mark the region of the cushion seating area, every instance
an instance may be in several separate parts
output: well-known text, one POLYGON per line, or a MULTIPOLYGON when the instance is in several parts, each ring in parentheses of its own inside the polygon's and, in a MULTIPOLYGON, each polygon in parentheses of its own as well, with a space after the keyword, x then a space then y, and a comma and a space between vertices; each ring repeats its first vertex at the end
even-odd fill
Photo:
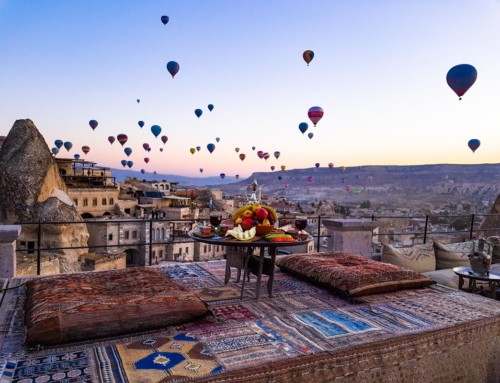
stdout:
POLYGON ((142 267, 87 273, 66 274, 37 278, 26 282, 25 323, 27 330, 27 343, 50 345, 101 337, 105 337, 152 329, 194 320, 208 313, 207 305, 195 295, 173 282, 158 269, 142 267))
POLYGON ((277 259, 276 264, 281 270, 305 279, 311 283, 330 288, 351 297, 358 297, 363 295, 394 291, 411 288, 418 288, 428 286, 435 283, 427 277, 414 271, 386 263, 378 262, 351 253, 333 252, 331 253, 319 253, 297 254, 288 255, 277 259))

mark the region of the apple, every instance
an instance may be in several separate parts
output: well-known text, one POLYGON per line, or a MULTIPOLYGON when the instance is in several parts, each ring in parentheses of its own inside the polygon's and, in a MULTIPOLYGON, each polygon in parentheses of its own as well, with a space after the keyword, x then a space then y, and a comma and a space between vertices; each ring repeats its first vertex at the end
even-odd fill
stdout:
POLYGON ((250 230, 254 225, 254 220, 251 218, 246 218, 242 221, 241 226, 241 228, 245 231, 250 230))
POLYGON ((262 221, 267 218, 269 213, 268 212, 266 209, 261 207, 262 208, 257 209, 255 213, 257 220, 262 221))

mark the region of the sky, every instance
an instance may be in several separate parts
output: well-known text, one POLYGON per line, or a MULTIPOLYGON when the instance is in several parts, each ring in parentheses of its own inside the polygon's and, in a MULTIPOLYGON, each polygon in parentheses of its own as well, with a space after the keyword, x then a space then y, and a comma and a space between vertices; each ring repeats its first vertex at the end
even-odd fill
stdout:
POLYGON ((418 1, 386 0, 320 0, 300 1, 278 0, 136 0, 0 0, 0 136, 7 135, 16 119, 32 119, 52 149, 57 138, 74 144, 69 152, 62 147, 57 156, 71 159, 75 154, 105 167, 122 168, 121 160, 134 162, 132 170, 189 176, 214 176, 224 172, 228 180, 284 166, 288 169, 321 166, 403 165, 448 163, 459 164, 500 163, 499 95, 500 81, 500 0, 424 0, 418 1), (445 81, 448 70, 457 64, 471 64, 478 70, 477 80, 460 101, 445 81), (311 106, 321 106, 325 114, 315 128, 306 114, 311 106), (172 78, 165 67, 168 61, 179 62, 180 71, 172 78), (124 146, 107 138, 122 133, 129 137, 124 146), (301 54, 311 49, 315 56, 308 67, 301 54), (475 137, 482 145, 473 153, 466 144, 475 137), (305 135, 297 127, 302 121, 310 124, 305 135), (159 138, 151 133, 152 124, 162 128, 159 138), (258 150, 271 154, 268 160, 258 158, 258 150), (99 122, 95 131, 88 124, 93 118, 99 122), (211 154, 206 147, 210 142, 217 146, 211 154), (170 18, 166 26, 160 21, 163 14, 170 18), (193 110, 200 108, 204 112, 198 119, 193 110), (86 156, 80 148, 85 145, 91 148, 86 156), (152 149, 146 153, 142 143, 148 143, 152 149), (128 158, 124 152, 126 146, 133 150, 128 158), (161 143, 161 135, 169 137, 166 144, 161 143), (189 148, 201 147, 192 155, 189 148), (211 113, 207 108, 208 104, 215 105, 211 113), (138 123, 141 119, 145 124, 141 130, 138 123), (238 154, 246 154, 242 162, 238 154))

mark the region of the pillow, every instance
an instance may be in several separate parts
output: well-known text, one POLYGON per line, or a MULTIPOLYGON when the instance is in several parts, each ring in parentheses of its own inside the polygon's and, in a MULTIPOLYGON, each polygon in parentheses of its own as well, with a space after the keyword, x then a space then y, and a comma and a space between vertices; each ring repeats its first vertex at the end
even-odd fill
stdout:
POLYGON ((500 263, 500 237, 496 236, 492 236, 487 238, 487 241, 490 245, 492 249, 491 253, 492 257, 491 264, 500 263))
POLYGON ((436 268, 436 259, 432 245, 428 244, 424 245, 417 245, 405 248, 396 248, 390 245, 384 244, 381 257, 381 261, 383 262, 410 269, 420 273, 425 272, 434 271, 436 268))
POLYGON ((436 257, 436 270, 445 269, 452 269, 450 268, 465 266, 470 267, 470 262, 468 256, 473 250, 473 242, 476 249, 478 248, 478 240, 474 241, 470 241, 450 244, 443 244, 438 242, 434 242, 434 250, 436 257))
POLYGON ((428 286, 434 283, 432 280, 414 271, 390 264, 374 261, 355 254, 339 252, 332 253, 291 254, 278 259, 276 263, 282 271, 301 277, 314 284, 327 287, 351 297, 357 297, 365 295, 400 290, 410 288, 416 288, 428 286))
POLYGON ((201 317, 208 313, 207 305, 195 295, 173 282, 158 269, 142 267, 135 267, 121 270, 67 274, 32 279, 26 283, 27 295, 25 306, 25 322, 27 329, 27 343, 51 345, 99 337, 105 337, 152 329, 193 320, 201 317))

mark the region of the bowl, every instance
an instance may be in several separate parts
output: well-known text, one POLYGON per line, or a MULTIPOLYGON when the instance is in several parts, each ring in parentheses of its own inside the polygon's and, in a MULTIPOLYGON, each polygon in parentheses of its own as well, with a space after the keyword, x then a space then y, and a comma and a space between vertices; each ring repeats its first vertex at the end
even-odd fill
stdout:
POLYGON ((259 236, 263 236, 270 233, 271 232, 275 229, 274 226, 270 225, 257 225, 256 228, 256 235, 259 236))

